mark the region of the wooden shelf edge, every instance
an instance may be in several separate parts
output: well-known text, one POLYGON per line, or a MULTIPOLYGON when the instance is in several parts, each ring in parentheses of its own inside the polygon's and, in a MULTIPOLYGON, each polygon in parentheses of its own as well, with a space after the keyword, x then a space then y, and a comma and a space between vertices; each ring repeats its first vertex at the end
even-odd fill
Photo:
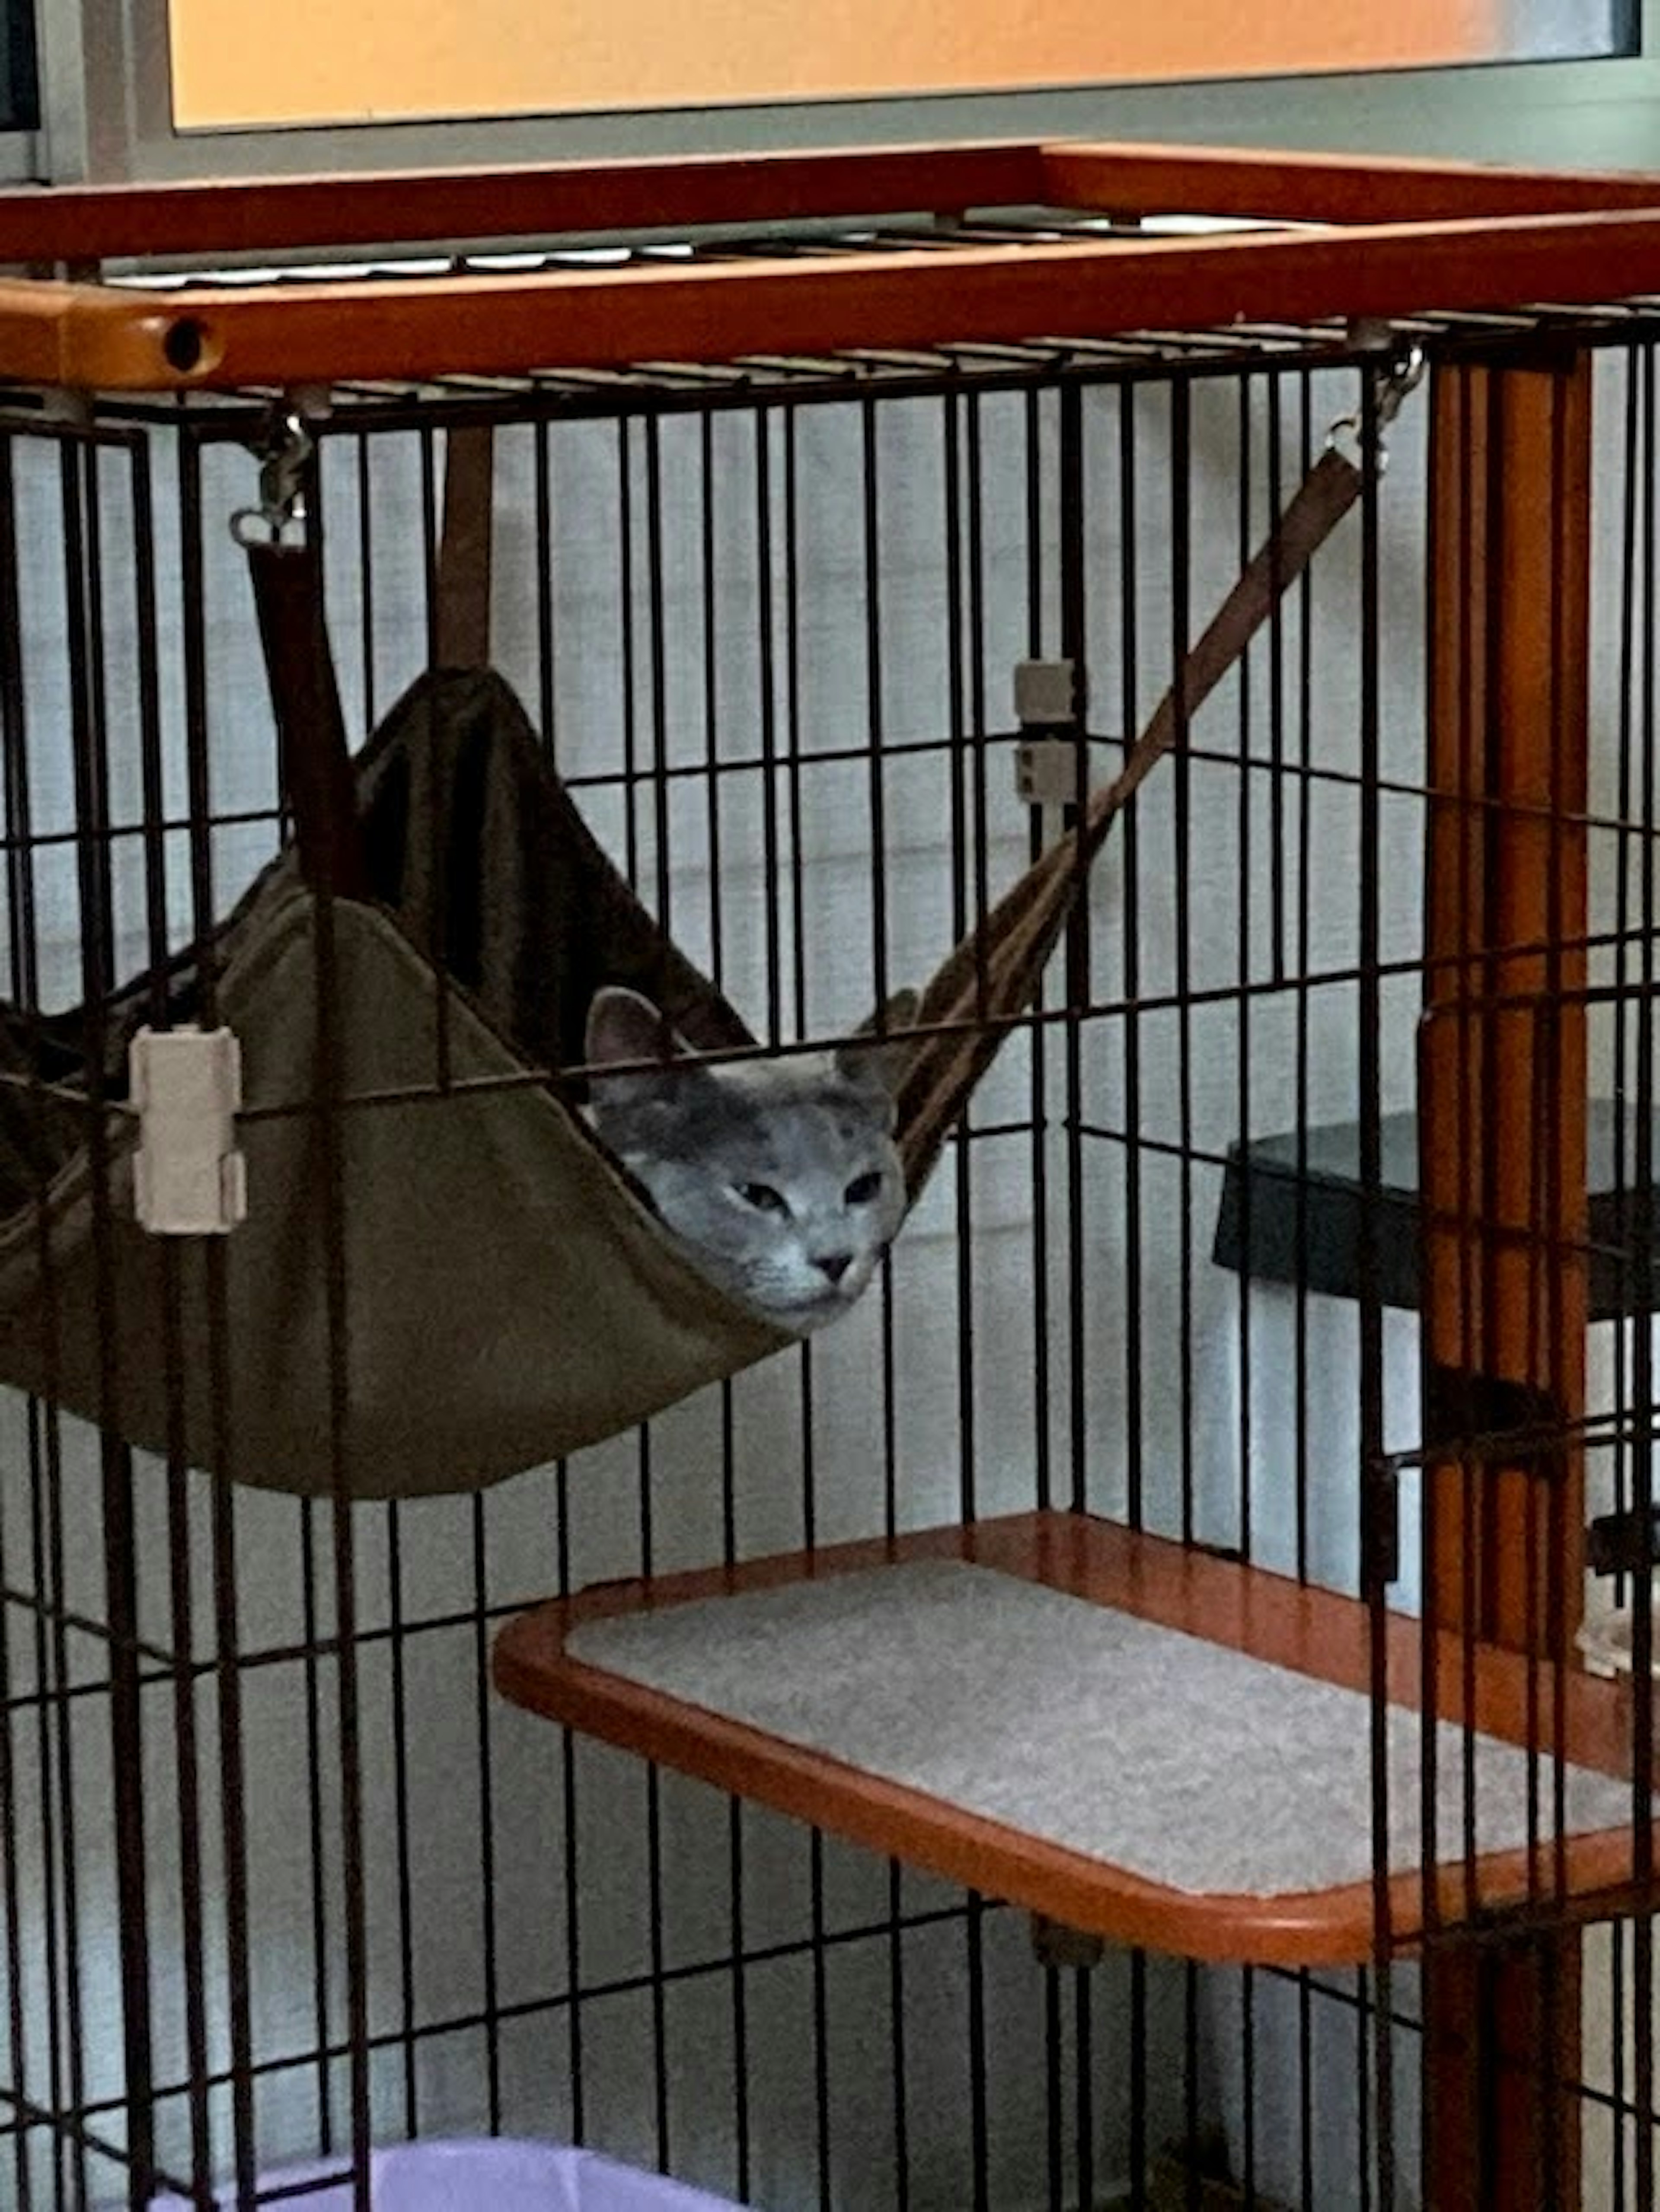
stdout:
MULTIPOLYGON (((599 1587, 521 1614, 497 1636, 492 1668, 497 1690, 524 1708, 953 1881, 1114 1941, 1196 1959, 1294 1966, 1360 1964, 1377 1954, 1377 1902, 1371 1882, 1275 1897, 1200 1896, 1163 1887, 695 1708, 569 1657, 564 1639, 580 1622, 904 1560, 952 1557, 1011 1572, 1359 1691, 1367 1684, 1371 1626, 1364 1604, 1080 1515, 1037 1513, 709 1571, 599 1587)), ((1573 1837, 1535 1856, 1520 1850, 1442 1867, 1430 1898, 1420 1870, 1388 1883, 1389 1948, 1408 1953, 1435 1929, 1463 1924, 1472 1889, 1485 1915, 1535 1912, 1558 1922, 1614 1917, 1639 1902, 1629 1829, 1573 1837)), ((1560 1682, 1561 1721, 1572 1758, 1608 1773, 1627 1771, 1629 1706, 1617 1686, 1575 1671, 1560 1682)), ((1478 1653, 1475 1724, 1512 1742, 1526 1742, 1529 1717, 1548 1721, 1556 1697, 1539 1697, 1539 1674, 1516 1654, 1478 1653)), ((1419 1708, 1424 1635, 1418 1621, 1392 1615, 1388 1630, 1391 1696, 1419 1708)), ((1460 1643, 1443 1637, 1437 1662, 1437 1711, 1452 1717, 1464 1671, 1460 1643)))

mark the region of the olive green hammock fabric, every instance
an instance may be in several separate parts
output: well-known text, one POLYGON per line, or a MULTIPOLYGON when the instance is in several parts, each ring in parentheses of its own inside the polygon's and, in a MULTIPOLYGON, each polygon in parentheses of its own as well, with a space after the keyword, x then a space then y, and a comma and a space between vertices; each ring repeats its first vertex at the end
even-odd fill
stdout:
MULTIPOLYGON (((620 1168, 591 1136, 560 1069, 580 1065, 587 1002, 600 982, 632 982, 703 1048, 751 1043, 740 1018, 660 930, 587 830, 508 685, 489 672, 441 669, 419 678, 350 767, 363 874, 353 897, 312 888, 290 848, 260 878, 216 934, 203 974, 183 963, 166 981, 167 1018, 211 1018, 241 1045, 248 1218, 225 1237, 156 1237, 137 1224, 131 1190, 136 1119, 123 1103, 126 1044, 158 997, 145 978, 93 1009, 49 1020, 0 1005, 0 1380, 40 1394, 124 1441, 239 1480, 307 1494, 402 1498, 476 1488, 617 1433, 790 1341, 729 1301, 684 1259, 620 1168)), ((988 913, 926 987, 900 1106, 898 1143, 914 1195, 1010 1026, 1023 1015, 1114 817, 1358 492, 1359 474, 1334 453, 1323 460, 1203 638, 1116 780, 1080 808, 1074 828, 988 913)))

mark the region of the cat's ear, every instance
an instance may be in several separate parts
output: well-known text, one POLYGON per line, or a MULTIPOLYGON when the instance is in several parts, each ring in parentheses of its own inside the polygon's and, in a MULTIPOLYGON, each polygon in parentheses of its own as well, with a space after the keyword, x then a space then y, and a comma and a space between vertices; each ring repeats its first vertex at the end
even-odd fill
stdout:
POLYGON ((589 1097, 599 1133, 617 1150, 667 1145, 673 1126, 692 1102, 690 1095, 712 1079, 660 1009, 642 995, 623 987, 605 987, 594 994, 585 1024, 585 1057, 590 1066, 589 1097), (620 1063, 656 1063, 609 1075, 604 1071, 620 1063))
POLYGON ((921 1000, 916 990, 906 988, 892 994, 848 1042, 838 1048, 835 1059, 839 1073, 862 1087, 875 1087, 895 1098, 906 1077, 915 1047, 914 1040, 892 1035, 914 1025, 921 1000))
POLYGON ((624 1062, 666 1060, 685 1055, 686 1048, 661 1011, 645 996, 623 986, 607 986, 597 991, 587 1011, 584 1058, 592 1067, 599 1068, 624 1062))

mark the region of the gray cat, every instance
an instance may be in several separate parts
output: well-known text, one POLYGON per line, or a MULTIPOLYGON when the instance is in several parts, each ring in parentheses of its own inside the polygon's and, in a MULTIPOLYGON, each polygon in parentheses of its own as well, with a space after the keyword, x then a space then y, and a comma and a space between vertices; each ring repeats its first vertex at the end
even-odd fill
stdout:
MULTIPOLYGON (((596 993, 587 1019, 586 1058, 593 1071, 625 1061, 658 1060, 660 1066, 614 1075, 590 1073, 591 1121, 597 1134, 648 1192, 659 1214, 702 1273, 763 1320, 802 1334, 842 1314, 862 1292, 899 1225, 906 1206, 902 1170, 892 1139, 895 1093, 908 1055, 904 1044, 848 1043, 827 1054, 797 1055, 774 1061, 708 1062, 672 1033, 659 1008, 633 990, 609 986, 596 993)), ((887 1004, 884 1028, 903 1027, 915 1018, 916 994, 904 992, 887 1004)))

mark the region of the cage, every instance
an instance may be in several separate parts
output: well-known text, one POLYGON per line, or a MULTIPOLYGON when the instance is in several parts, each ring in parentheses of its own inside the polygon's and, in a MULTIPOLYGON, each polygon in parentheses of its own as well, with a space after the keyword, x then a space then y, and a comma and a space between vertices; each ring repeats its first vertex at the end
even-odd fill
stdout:
POLYGON ((17 2207, 369 2202, 399 2142, 473 2136, 553 2138, 770 2212, 1653 2204, 1655 450, 1660 188, 1649 180, 1097 147, 1015 145, 1 198, 0 299, 0 709, 8 998, 0 1008, 3 2185, 17 2207), (860 1299, 823 1329, 733 1300, 604 1140, 604 1081, 773 1083, 823 1054, 893 1055, 906 1216, 860 1299), (589 1054, 593 994, 624 982, 665 1018, 621 1079, 589 1054))

